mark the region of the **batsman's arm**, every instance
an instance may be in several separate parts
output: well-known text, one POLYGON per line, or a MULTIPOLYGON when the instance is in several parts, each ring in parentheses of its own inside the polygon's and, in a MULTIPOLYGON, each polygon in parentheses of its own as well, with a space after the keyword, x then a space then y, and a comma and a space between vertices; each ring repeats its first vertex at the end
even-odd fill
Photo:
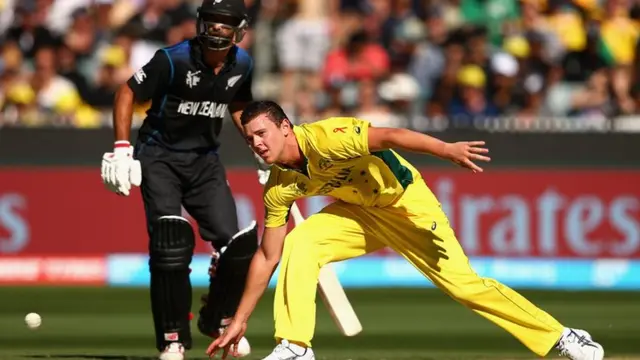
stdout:
POLYGON ((113 121, 115 141, 129 141, 132 122, 134 97, 133 91, 131 89, 127 84, 122 84, 115 95, 115 99, 113 111, 113 121))
POLYGON ((241 123, 241 117, 243 109, 250 103, 253 101, 252 84, 253 67, 252 64, 248 70, 247 74, 240 87, 235 95, 233 100, 230 104, 229 109, 234 124, 244 139, 243 130, 241 123))
POLYGON ((241 117, 243 110, 250 102, 239 101, 235 101, 230 104, 229 108, 232 119, 234 124, 244 140, 244 135, 243 128, 241 124, 241 117))
POLYGON ((135 102, 143 103, 151 99, 163 97, 170 83, 173 72, 168 53, 163 50, 158 50, 151 59, 151 60, 133 74, 126 83, 121 85, 115 95, 113 114, 113 122, 116 141, 129 141, 133 114, 133 106, 135 102))
MULTIPOLYGON (((244 132, 243 128, 241 124, 241 118, 243 110, 250 102, 237 101, 232 103, 231 103, 229 107, 232 119, 235 125, 244 140, 244 132)), ((270 166, 265 163, 257 154, 252 151, 254 158, 256 162, 259 173, 259 178, 269 177, 264 172, 268 170, 270 166)))
POLYGON ((238 308, 234 320, 244 323, 247 322, 256 305, 268 286, 269 281, 281 258, 284 242, 287 232, 287 224, 279 227, 267 227, 264 232, 261 244, 258 250, 253 257, 250 267, 245 288, 238 308))
MULTIPOLYGON (((252 86, 252 71, 250 68, 247 77, 236 94, 233 101, 229 107, 229 111, 234 124, 244 140, 245 137, 243 127, 241 123, 241 119, 244 108, 253 101, 252 86)), ((259 172, 263 172, 269 170, 269 165, 265 164, 264 162, 257 154, 253 153, 259 172)))

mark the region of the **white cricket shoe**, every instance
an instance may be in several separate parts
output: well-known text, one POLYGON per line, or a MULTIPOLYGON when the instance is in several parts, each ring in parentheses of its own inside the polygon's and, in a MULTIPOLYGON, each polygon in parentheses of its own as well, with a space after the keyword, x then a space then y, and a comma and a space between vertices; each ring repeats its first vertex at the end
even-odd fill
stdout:
POLYGON ((185 350, 182 344, 177 342, 173 342, 166 346, 163 352, 159 356, 159 360, 184 360, 185 356, 184 357, 185 350))
POLYGON ((572 360, 602 360, 604 357, 604 349, 600 344, 594 341, 589 333, 583 330, 577 329, 565 328, 563 334, 556 347, 559 351, 561 356, 564 356, 572 360))
POLYGON ((277 345, 271 354, 264 358, 263 360, 316 360, 312 349, 303 347, 298 345, 289 343, 288 341, 283 339, 280 344, 277 345))

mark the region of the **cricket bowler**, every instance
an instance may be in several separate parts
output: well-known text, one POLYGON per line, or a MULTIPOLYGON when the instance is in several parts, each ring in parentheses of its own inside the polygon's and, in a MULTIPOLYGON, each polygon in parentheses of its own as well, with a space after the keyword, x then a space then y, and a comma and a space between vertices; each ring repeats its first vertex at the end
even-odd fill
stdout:
POLYGON ((226 178, 225 170, 218 156, 219 136, 225 114, 228 110, 236 126, 241 131, 240 116, 244 107, 253 100, 251 88, 253 61, 247 52, 237 46, 244 36, 249 21, 243 0, 205 0, 197 10, 197 37, 157 51, 149 62, 135 73, 116 93, 114 108, 115 143, 113 152, 103 155, 102 178, 108 188, 121 195, 129 196, 131 187, 140 185, 146 214, 149 243, 150 297, 157 347, 163 360, 182 359, 184 351, 191 348, 190 313, 192 290, 189 274, 195 243, 195 234, 190 224, 182 215, 182 206, 197 222, 201 237, 212 244, 214 251, 209 289, 199 313, 198 328, 204 335, 217 337, 234 314, 242 294, 250 262, 258 246, 256 222, 243 231, 239 229, 235 203, 226 178), (129 144, 133 103, 150 101, 151 105, 137 138, 135 149, 129 144))
POLYGON ((311 347, 316 317, 315 302, 319 271, 325 264, 349 259, 390 247, 402 256, 450 297, 509 332, 538 356, 545 356, 555 348, 562 355, 575 360, 601 360, 604 354, 603 348, 586 331, 566 327, 513 290, 493 279, 480 277, 472 268, 438 201, 415 168, 392 149, 429 154, 451 161, 474 172, 484 171, 473 161, 490 161, 483 141, 446 143, 430 136, 404 129, 371 127, 368 121, 347 117, 337 117, 294 127, 279 105, 273 102, 254 102, 245 108, 241 118, 246 140, 257 154, 268 164, 273 164, 270 176, 264 191, 265 229, 261 244, 251 263, 246 286, 238 310, 224 335, 216 339, 206 351, 211 356, 223 348, 223 357, 228 354, 230 345, 237 343, 245 332, 249 318, 278 264, 280 269, 274 300, 276 348, 264 360, 310 360, 315 358, 311 347), (332 196, 336 201, 310 217, 287 235, 287 225, 289 210, 296 199, 317 195, 332 196))

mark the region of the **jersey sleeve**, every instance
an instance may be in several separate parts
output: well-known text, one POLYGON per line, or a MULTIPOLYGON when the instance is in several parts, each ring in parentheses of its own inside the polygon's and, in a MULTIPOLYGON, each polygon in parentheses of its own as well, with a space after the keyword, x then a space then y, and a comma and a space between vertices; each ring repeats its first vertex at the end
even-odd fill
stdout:
POLYGON ((158 50, 149 62, 135 72, 127 82, 128 86, 132 89, 135 99, 139 102, 146 102, 155 96, 158 92, 163 91, 170 85, 172 68, 168 55, 164 50, 158 50))
POLYGON ((250 69, 246 78, 242 83, 240 88, 234 97, 234 102, 249 102, 253 101, 252 88, 252 83, 253 71, 250 69))
POLYGON ((280 181, 280 171, 274 168, 271 173, 264 190, 263 200, 265 208, 265 227, 278 227, 286 225, 291 207, 295 200, 295 198, 286 196, 286 192, 280 181))
POLYGON ((350 159, 362 156, 369 155, 368 133, 370 124, 368 121, 360 119, 348 117, 336 117, 311 124, 313 136, 314 145, 319 153, 334 160, 341 160, 350 159))

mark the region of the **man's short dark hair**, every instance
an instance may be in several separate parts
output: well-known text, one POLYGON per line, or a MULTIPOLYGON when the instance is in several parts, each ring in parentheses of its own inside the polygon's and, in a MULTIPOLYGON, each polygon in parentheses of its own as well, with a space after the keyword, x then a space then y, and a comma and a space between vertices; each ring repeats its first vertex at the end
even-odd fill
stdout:
POLYGON ((244 125, 248 124, 251 121, 261 115, 267 115, 270 120, 274 122, 279 127, 285 119, 288 119, 284 111, 276 102, 272 101, 264 100, 266 101, 256 101, 252 102, 247 106, 244 109, 241 116, 241 124, 244 125))

